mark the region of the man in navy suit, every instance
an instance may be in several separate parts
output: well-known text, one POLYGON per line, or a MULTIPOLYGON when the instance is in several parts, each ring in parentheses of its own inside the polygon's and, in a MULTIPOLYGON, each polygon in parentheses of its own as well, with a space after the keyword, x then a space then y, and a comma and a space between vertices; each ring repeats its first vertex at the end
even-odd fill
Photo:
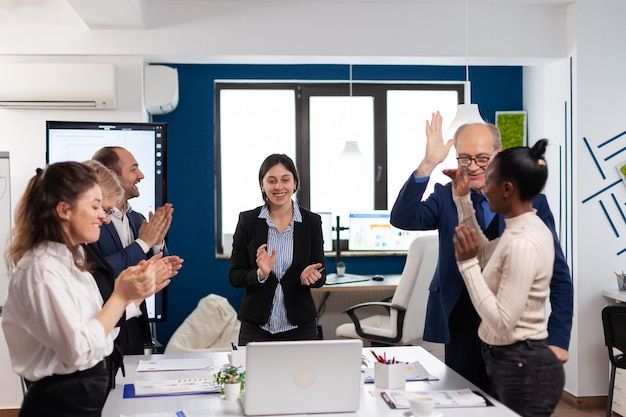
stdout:
MULTIPOLYGON (((150 213, 148 222, 143 215, 132 210, 127 200, 140 196, 137 185, 144 177, 134 156, 126 149, 119 147, 105 147, 97 151, 93 157, 116 174, 124 190, 124 196, 111 215, 112 222, 101 225, 101 231, 97 246, 117 277, 122 270, 148 258, 164 249, 164 238, 171 224, 173 209, 171 204, 166 204, 156 210, 154 214, 150 213)), ((151 345, 151 338, 145 302, 144 300, 138 306, 130 305, 126 312, 126 326, 122 327, 120 337, 125 354, 144 354, 144 347, 151 345)))
MULTIPOLYGON (((452 196, 450 184, 444 185, 437 184, 433 192, 426 200, 422 201, 431 173, 447 156, 452 146, 456 146, 458 164, 467 168, 477 220, 489 240, 500 236, 504 228, 504 218, 491 212, 481 190, 485 185, 485 175, 486 167, 501 148, 500 134, 496 126, 489 124, 470 124, 461 126, 457 131, 454 138, 444 144, 441 126, 443 122, 438 111, 426 125, 427 139, 425 157, 401 189, 391 213, 391 223, 396 227, 407 230, 439 230, 439 258, 437 268, 429 288, 429 295, 423 340, 445 343, 445 360, 446 364, 479 387, 488 390, 489 385, 480 348, 480 341, 477 331, 480 319, 472 304, 456 263, 453 242, 454 231, 458 221, 457 211, 452 196)), ((541 193, 532 203, 538 215, 552 231, 555 248, 555 263, 550 288, 551 313, 548 324, 548 344, 557 357, 563 362, 567 361, 573 310, 573 289, 569 269, 567 265, 555 231, 554 220, 545 196, 541 193)))

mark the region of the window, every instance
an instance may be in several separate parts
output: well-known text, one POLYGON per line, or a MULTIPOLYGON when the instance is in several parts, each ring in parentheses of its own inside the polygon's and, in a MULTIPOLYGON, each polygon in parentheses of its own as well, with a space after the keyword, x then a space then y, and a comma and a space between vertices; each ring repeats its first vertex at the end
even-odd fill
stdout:
MULTIPOLYGON (((334 219, 339 214, 343 226, 348 226, 348 211, 353 210, 390 210, 400 188, 423 157, 425 141, 425 121, 429 120, 433 111, 440 110, 445 123, 450 123, 463 96, 463 84, 377 84, 353 83, 351 97, 349 85, 345 83, 220 83, 216 84, 217 253, 230 253, 232 238, 240 212, 262 204, 258 181, 258 170, 263 158, 272 153, 284 153, 295 159, 300 175, 300 184, 297 197, 300 204, 317 212, 331 212, 334 219)), ((454 167, 456 162, 452 153, 443 165, 454 167)), ((433 180, 444 184, 448 178, 434 173, 433 180)), ((341 239, 348 239, 346 232, 341 239)))

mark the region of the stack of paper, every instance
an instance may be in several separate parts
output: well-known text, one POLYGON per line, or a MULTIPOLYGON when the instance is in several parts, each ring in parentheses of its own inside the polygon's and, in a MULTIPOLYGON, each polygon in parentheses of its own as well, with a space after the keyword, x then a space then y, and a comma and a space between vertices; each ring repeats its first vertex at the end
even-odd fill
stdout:
POLYGON ((409 409, 408 399, 412 396, 419 395, 431 397, 435 402, 435 408, 442 408, 465 407, 483 407, 488 405, 485 398, 475 393, 469 389, 463 389, 459 390, 449 390, 427 391, 385 391, 381 392, 381 396, 391 409, 409 409))
POLYGON ((169 359, 147 360, 140 360, 137 368, 137 372, 171 371, 180 370, 194 370, 212 367, 213 364, 210 358, 187 358, 183 359, 169 359))
POLYGON ((219 392, 219 387, 212 377, 201 377, 197 378, 184 378, 168 380, 152 381, 136 381, 134 384, 135 392, 135 396, 152 396, 169 395, 192 394, 219 392))

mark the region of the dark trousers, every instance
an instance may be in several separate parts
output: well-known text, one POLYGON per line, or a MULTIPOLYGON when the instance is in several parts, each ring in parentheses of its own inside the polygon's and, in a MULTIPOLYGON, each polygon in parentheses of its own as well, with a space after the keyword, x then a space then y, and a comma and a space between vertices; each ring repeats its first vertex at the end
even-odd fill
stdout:
POLYGON ((491 380, 493 389, 498 400, 522 416, 529 417, 551 416, 561 396, 565 381, 565 376, 563 366, 556 356, 549 348, 545 340, 536 341, 528 340, 505 346, 492 346, 484 344, 482 349, 488 375, 491 380))
POLYGON ((20 410, 19 417, 100 417, 102 409, 108 394, 109 373, 103 360, 90 369, 65 375, 53 375, 31 383, 27 382, 28 389, 25 396, 20 410))
POLYGON ((263 329, 257 325, 248 322, 242 321, 241 324, 238 342, 239 346, 244 346, 249 342, 286 341, 309 340, 313 340, 317 339, 317 326, 315 321, 306 324, 300 325, 296 328, 288 331, 273 334, 263 329))
POLYGON ((450 342, 445 345, 445 363, 451 368, 465 378, 484 391, 490 392, 490 384, 485 369, 485 365, 481 351, 482 343, 478 335, 478 327, 481 321, 479 316, 472 304, 467 290, 463 288, 463 292, 460 297, 449 318, 450 342))

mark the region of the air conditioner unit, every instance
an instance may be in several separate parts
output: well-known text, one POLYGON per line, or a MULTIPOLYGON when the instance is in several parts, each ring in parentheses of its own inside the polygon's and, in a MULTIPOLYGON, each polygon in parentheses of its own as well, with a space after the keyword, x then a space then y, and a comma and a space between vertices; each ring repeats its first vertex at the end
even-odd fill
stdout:
POLYGON ((0 64, 0 108, 67 109, 116 109, 116 90, 115 67, 111 64, 71 63, 12 63, 8 64, 0 64))

